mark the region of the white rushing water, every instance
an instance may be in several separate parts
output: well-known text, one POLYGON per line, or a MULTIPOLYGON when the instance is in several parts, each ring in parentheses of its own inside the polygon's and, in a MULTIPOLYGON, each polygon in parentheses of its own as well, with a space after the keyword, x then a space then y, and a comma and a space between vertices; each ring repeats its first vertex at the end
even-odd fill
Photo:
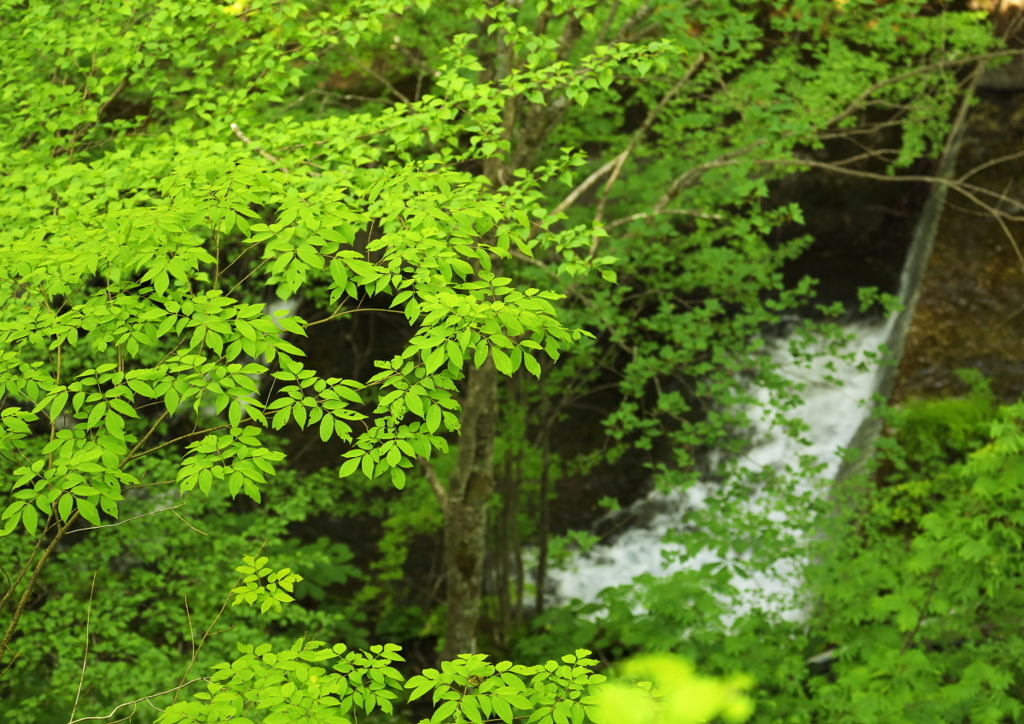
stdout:
MULTIPOLYGON (((294 315, 302 302, 302 298, 298 296, 293 296, 286 300, 275 299, 269 303, 265 303, 264 313, 283 334, 285 331, 279 320, 278 313, 284 310, 286 316, 294 315)), ((246 375, 256 383, 257 392, 251 392, 242 398, 243 416, 245 408, 248 404, 247 400, 256 397, 263 378, 262 374, 250 373, 246 375)), ((265 355, 261 355, 259 360, 255 360, 244 353, 234 362, 242 365, 253 362, 258 362, 266 367, 266 360, 265 355)), ((211 404, 202 407, 204 414, 212 416, 216 414, 216 407, 211 404)))
MULTIPOLYGON (((800 481, 800 492, 822 489, 822 481, 832 481, 841 466, 840 448, 847 447, 864 419, 870 414, 870 401, 878 383, 878 365, 872 365, 863 373, 855 366, 824 355, 815 359, 810 368, 795 366, 785 338, 770 345, 771 358, 784 376, 807 385, 801 395, 804 404, 786 415, 803 419, 810 429, 802 436, 812 444, 805 446, 779 432, 773 432, 761 413, 770 398, 767 390, 757 389, 758 406, 747 412, 754 426, 753 445, 740 462, 753 470, 768 466, 783 471, 787 464, 798 470, 801 456, 811 455, 826 466, 817 479, 800 481), (841 386, 826 380, 829 375, 843 382, 841 386), (834 372, 825 366, 832 360, 834 372)), ((696 570, 709 563, 723 562, 715 552, 705 550, 682 561, 665 565, 662 550, 681 555, 685 550, 681 545, 661 542, 665 532, 678 527, 683 513, 690 506, 700 506, 705 491, 699 483, 684 494, 654 492, 636 507, 656 505, 660 510, 646 526, 629 529, 607 545, 598 544, 590 552, 576 554, 564 568, 551 571, 549 581, 556 587, 555 604, 565 604, 576 598, 586 603, 598 601, 598 594, 606 588, 627 584, 642 573, 662 577, 683 570, 696 570)), ((746 579, 734 578, 733 584, 741 593, 740 608, 733 611, 730 620, 767 595, 780 594, 790 599, 799 591, 802 560, 777 560, 773 576, 755 575, 746 579)), ((843 352, 857 352, 857 360, 864 360, 863 353, 876 352, 889 336, 896 316, 876 324, 851 324, 844 330, 856 337, 843 352)), ((788 620, 800 620, 804 613, 798 608, 774 608, 788 620)), ((786 520, 776 513, 767 514, 778 524, 786 520)))

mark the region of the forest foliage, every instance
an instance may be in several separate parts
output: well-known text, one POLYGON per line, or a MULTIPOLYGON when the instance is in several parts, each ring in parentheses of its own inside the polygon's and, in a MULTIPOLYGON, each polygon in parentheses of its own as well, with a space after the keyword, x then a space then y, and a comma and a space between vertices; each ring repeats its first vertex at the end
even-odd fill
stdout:
MULTIPOLYGON (((331 722, 389 715, 440 721, 691 722, 717 717, 796 722, 996 722, 1020 717, 1018 605, 1021 410, 985 397, 982 381, 968 400, 893 412, 874 477, 844 485, 841 516, 806 489, 821 467, 814 459, 791 471, 738 469, 753 414, 774 418, 777 434, 800 438, 800 387, 773 367, 765 339, 797 310, 814 312, 814 279, 786 285, 782 270, 815 240, 771 233, 801 223, 800 206, 772 202, 772 183, 840 153, 833 167, 893 175, 940 154, 973 56, 998 47, 981 16, 917 2, 786 0, 436 2, 395 0, 134 0, 53 4, 1 0, 0 186, 0 564, 0 721, 20 724, 70 720, 331 722), (643 471, 629 491, 585 501, 614 510, 640 495, 647 480, 665 490, 718 481, 676 537, 693 553, 709 546, 733 561, 604 591, 599 602, 551 605, 542 582, 563 551, 595 543, 588 530, 558 529, 551 508, 588 473, 619 459, 643 471), (816 561, 806 571, 815 602, 805 622, 786 621, 767 603, 737 617, 735 577, 769 573, 784 558, 816 561), (682 654, 714 679, 669 656, 633 660, 616 689, 595 669, 654 652, 682 654), (838 660, 818 671, 806 659, 831 646, 838 660), (743 504, 770 490, 773 512, 743 504), (598 415, 600 436, 584 435, 580 420, 598 415), (770 392, 768 410, 753 409, 758 388, 770 392)), ((792 352, 806 365, 822 350, 843 356, 842 308, 820 309, 799 321, 792 352)))

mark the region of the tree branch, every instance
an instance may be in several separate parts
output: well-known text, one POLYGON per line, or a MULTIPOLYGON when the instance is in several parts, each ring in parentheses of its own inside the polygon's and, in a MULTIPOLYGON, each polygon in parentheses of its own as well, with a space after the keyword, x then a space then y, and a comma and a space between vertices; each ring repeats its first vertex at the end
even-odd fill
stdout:
MULTIPOLYGON (((253 143, 240 128, 237 123, 231 122, 230 127, 234 133, 244 144, 252 146, 259 154, 272 163, 277 164, 281 161, 280 160, 259 146, 253 143)), ((285 172, 290 172, 288 169, 284 168, 285 172)))
POLYGON ((614 168, 618 161, 619 157, 626 153, 624 152, 613 158, 593 173, 585 180, 569 193, 555 208, 552 212, 552 215, 557 215, 573 204, 579 197, 594 184, 614 168))
POLYGON ((591 48, 591 53, 598 46, 602 44, 609 31, 612 24, 616 16, 622 0, 614 0, 611 8, 610 8, 608 16, 599 33, 596 37, 591 48))
POLYGON ((393 94, 403 102, 407 103, 411 103, 408 97, 396 89, 392 83, 384 76, 378 73, 371 68, 365 65, 352 56, 347 54, 346 57, 355 65, 365 72, 373 77, 380 82, 393 94))
POLYGON ((77 509, 69 518, 64 526, 57 525, 57 532, 53 539, 41 555, 34 568, 32 574, 13 614, 0 645, 0 663, 4 659, 15 630, 41 571, 46 562, 71 525, 79 516, 77 509))
POLYGON ((70 721, 69 724, 78 724, 81 722, 103 720, 111 719, 120 708, 133 705, 177 691, 194 683, 201 681, 207 681, 207 678, 201 677, 189 681, 176 687, 154 694, 149 695, 138 699, 120 704, 111 711, 110 714, 103 716, 92 716, 75 719, 70 721))
POLYGON ((846 108, 827 122, 824 127, 832 126, 847 117, 857 112, 860 108, 862 103, 877 91, 887 86, 896 84, 912 77, 940 69, 962 66, 969 63, 981 63, 994 58, 1009 56, 1024 55, 1024 49, 1008 49, 961 59, 944 61, 922 66, 890 78, 878 82, 864 90, 861 94, 848 104, 846 108))
POLYGON ((77 689, 72 711, 70 716, 73 719, 79 703, 85 675, 87 667, 87 663, 90 643, 89 642, 90 636, 91 612, 94 596, 95 583, 97 572, 94 571, 90 588, 89 598, 87 608, 87 614, 85 632, 85 642, 80 679, 77 689))
MULTIPOLYGON (((626 149, 616 157, 616 164, 611 170, 611 174, 600 195, 593 223, 596 227, 601 224, 608 196, 622 169, 635 147, 645 135, 661 112, 671 100, 700 70, 706 59, 706 55, 701 53, 683 76, 663 96, 657 106, 649 111, 643 123, 631 137, 626 149)), ((594 234, 588 256, 592 258, 595 254, 598 246, 600 237, 594 234)))
POLYGON ((613 45, 626 40, 629 33, 637 26, 643 23, 655 12, 656 8, 655 4, 650 2, 646 2, 629 18, 619 30, 612 42, 613 45))
POLYGON ((447 509, 447 504, 448 498, 447 493, 439 480, 435 470, 428 460, 422 456, 418 456, 418 462, 422 467, 429 484, 443 512, 447 509))
POLYGON ((611 229, 631 222, 637 220, 648 218, 657 215, 684 215, 699 218, 718 220, 725 218, 724 215, 685 209, 667 209, 656 213, 650 213, 642 212, 618 219, 606 225, 606 229, 611 229))

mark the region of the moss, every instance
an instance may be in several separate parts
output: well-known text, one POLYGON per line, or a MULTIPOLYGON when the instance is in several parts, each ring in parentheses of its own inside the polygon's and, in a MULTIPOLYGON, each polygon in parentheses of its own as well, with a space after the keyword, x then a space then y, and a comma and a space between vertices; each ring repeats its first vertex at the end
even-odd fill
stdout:
POLYGON ((875 498, 873 508, 875 512, 889 519, 897 529, 909 525, 914 531, 921 517, 931 510, 946 496, 963 484, 952 471, 965 461, 968 454, 986 444, 991 423, 997 419, 998 407, 988 379, 976 370, 957 370, 957 376, 971 388, 967 396, 910 400, 899 409, 891 411, 889 432, 879 443, 881 463, 876 480, 879 494, 875 498))
POLYGON ((952 462, 949 458, 961 458, 967 453, 983 444, 986 438, 986 425, 995 419, 997 407, 995 398, 990 388, 990 381, 975 370, 958 370, 957 375, 972 388, 968 396, 913 400, 907 403, 900 414, 899 439, 910 458, 922 460, 941 460, 952 462))

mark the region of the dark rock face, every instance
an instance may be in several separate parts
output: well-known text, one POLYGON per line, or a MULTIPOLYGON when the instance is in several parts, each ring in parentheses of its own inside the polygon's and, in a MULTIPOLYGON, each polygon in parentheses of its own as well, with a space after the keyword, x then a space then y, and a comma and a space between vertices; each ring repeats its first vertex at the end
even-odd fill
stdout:
POLYGON ((817 303, 827 305, 839 300, 849 309, 856 307, 859 287, 874 286, 887 293, 898 295, 901 269, 912 237, 915 220, 923 204, 927 189, 923 184, 887 184, 820 173, 809 174, 805 182, 814 190, 801 201, 807 222, 804 232, 816 237, 816 242, 803 256, 786 266, 786 281, 793 285, 806 274, 819 280, 817 303))
MULTIPOLYGON (((805 275, 819 280, 814 305, 841 302, 855 317, 858 304, 858 288, 872 286, 887 294, 900 293, 900 276, 909 246, 929 189, 928 184, 899 181, 881 182, 813 168, 806 173, 789 176, 772 184, 770 203, 777 206, 796 201, 804 212, 805 225, 787 224, 773 231, 773 238, 780 242, 804 235, 811 235, 816 240, 800 257, 786 264, 783 271, 787 286, 795 286, 805 275)), ((850 143, 832 142, 814 156, 819 160, 834 162, 863 152, 850 143)), ((900 174, 930 174, 934 172, 935 160, 923 159, 900 174)), ((885 166, 880 163, 857 163, 850 167, 883 174, 885 166)), ((871 145, 894 147, 899 139, 875 140, 871 145)), ((813 306, 800 310, 802 316, 817 316, 813 306)))
POLYGON ((1024 90, 1024 57, 1017 56, 1010 63, 994 68, 986 69, 979 79, 977 85, 978 89, 1001 91, 1017 91, 1024 90))
MULTIPOLYGON (((920 298, 909 332, 892 399, 895 404, 909 398, 963 393, 967 390, 954 374, 958 368, 975 368, 993 378, 993 390, 1003 401, 1016 400, 1024 389, 1024 260, 1014 246, 1024 242, 1024 159, 1012 159, 986 168, 970 178, 970 182, 1012 199, 1001 203, 993 194, 977 194, 989 206, 1018 215, 1022 221, 1007 221, 1005 229, 993 216, 960 194, 950 192, 939 226, 932 255, 924 277, 920 298)), ((980 93, 981 101, 972 111, 957 165, 957 177, 984 163, 1019 152, 1024 135, 1024 93, 1000 94, 980 93)))

